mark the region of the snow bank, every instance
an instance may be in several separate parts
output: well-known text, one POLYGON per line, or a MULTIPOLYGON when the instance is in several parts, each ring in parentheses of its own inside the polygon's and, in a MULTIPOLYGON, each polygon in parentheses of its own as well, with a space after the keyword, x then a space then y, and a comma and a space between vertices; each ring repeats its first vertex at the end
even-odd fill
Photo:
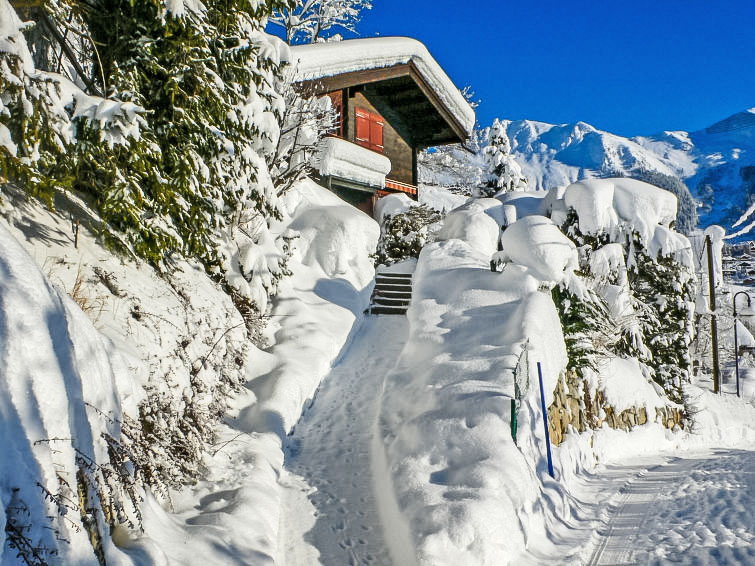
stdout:
MULTIPOLYGON (((48 559, 55 553, 61 564, 97 565, 98 561, 77 511, 77 472, 81 461, 102 465, 108 462, 107 446, 99 439, 103 433, 119 437, 119 425, 113 419, 121 419, 121 399, 133 408, 134 398, 128 364, 111 342, 102 336, 73 301, 51 284, 31 257, 4 227, 0 226, 0 407, 0 442, 3 447, 0 469, 0 517, 16 527, 29 526, 25 534, 43 558, 48 559), (46 497, 42 489, 62 498, 61 508, 46 497)), ((7 545, 8 530, 2 528, 0 534, 0 563, 17 564, 16 550, 7 545)), ((108 564, 132 564, 106 537, 104 549, 108 564)), ((104 516, 97 504, 92 505, 100 531, 108 532, 104 516)))
POLYGON ((677 205, 677 197, 665 190, 643 182, 625 178, 614 178, 610 179, 590 179, 574 183, 566 188, 564 198, 566 206, 575 210, 579 218, 579 227, 582 232, 588 234, 604 234, 615 235, 621 223, 626 223, 630 229, 638 232, 643 242, 648 243, 653 236, 657 225, 667 226, 676 219, 677 205))
POLYGON ((403 37, 382 37, 380 38, 354 39, 337 42, 295 46, 291 48, 291 61, 296 67, 296 81, 308 81, 363 70, 390 67, 412 62, 423 77, 438 95, 457 120, 463 125, 467 133, 471 135, 476 120, 474 111, 459 90, 421 42, 414 39, 403 37))
POLYGON ((273 370, 252 380, 251 388, 259 401, 245 410, 240 416, 244 430, 273 431, 284 437, 296 423, 306 402, 312 399, 319 383, 345 343, 347 336, 367 305, 374 270, 369 256, 374 251, 379 234, 378 224, 369 217, 307 178, 289 192, 284 199, 290 217, 273 230, 280 232, 290 231, 299 236, 293 241, 294 253, 290 265, 293 275, 283 281, 273 311, 275 345, 271 351, 278 362, 273 370))
MULTIPOLYGON (((243 321, 226 293, 200 267, 178 261, 169 277, 159 275, 147 266, 123 261, 102 248, 86 230, 79 231, 79 249, 74 248, 68 215, 53 213, 34 203, 17 203, 3 211, 11 220, 10 229, 61 287, 72 290, 77 279, 82 281, 80 296, 98 327, 117 345, 118 351, 103 337, 77 350, 90 364, 77 366, 84 386, 84 398, 99 408, 137 415, 136 404, 144 395, 144 387, 158 390, 172 404, 165 417, 191 399, 201 410, 220 378, 248 380, 219 429, 215 450, 204 458, 203 480, 172 495, 172 509, 149 497, 142 506, 145 533, 132 533, 120 528, 115 535, 124 553, 108 552, 108 564, 130 564, 129 556, 141 565, 193 566, 199 562, 214 564, 233 562, 269 565, 276 563, 280 492, 278 481, 283 465, 283 441, 343 348, 367 305, 374 270, 369 255, 374 249, 379 230, 372 219, 308 180, 292 189, 285 197, 286 218, 270 228, 274 235, 287 235, 294 252, 288 266, 294 274, 283 282, 266 330, 270 347, 265 352, 248 343, 243 321), (109 371, 119 377, 118 355, 124 356, 128 388, 112 389, 109 371), (111 394, 103 401, 89 392, 96 386, 111 394), (208 389, 192 393, 192 381, 200 381, 208 389)), ((71 439, 67 406, 75 406, 74 394, 81 389, 72 376, 68 392, 54 388, 54 398, 39 392, 38 412, 56 426, 47 432, 36 415, 35 400, 22 406, 30 418, 10 428, 0 421, 0 435, 6 447, 18 446, 19 458, 0 458, 0 493, 4 509, 13 483, 7 478, 31 477, 23 486, 24 501, 42 514, 49 514, 30 471, 36 466, 65 461, 71 451, 62 450, 59 460, 46 455, 47 445, 30 446, 35 440, 51 436, 71 439)), ((33 307, 14 303, 13 322, 23 320, 46 304, 38 288, 27 299, 33 307)), ((78 348, 77 339, 94 333, 78 326, 55 343, 61 357, 66 354, 66 340, 78 348)), ((19 361, 43 355, 42 346, 30 350, 20 334, 14 337, 13 348, 27 353, 19 361)), ((81 423, 88 415, 95 436, 107 428, 82 409, 71 422, 81 423)), ((30 258, 13 275, 22 282, 33 274, 30 258)), ((0 379, 0 406, 5 420, 8 395, 0 379)), ((6 334, 0 334, 0 366, 6 362, 6 334)), ((98 564, 93 560, 61 559, 64 564, 98 564)), ((42 479, 57 491, 54 472, 42 479)), ((76 542, 76 552, 91 548, 83 534, 84 546, 76 542)), ((0 280, 6 282, 4 263, 0 262, 0 280)), ((10 248, 0 241, 0 255, 10 248)), ((24 400, 14 391, 13 404, 24 400)), ((9 299, 3 287, 0 304, 9 299)), ((54 355, 45 367, 55 368, 54 355)), ((27 386, 13 380, 22 392, 27 386)))
POLYGON ((420 185, 418 192, 418 199, 419 203, 424 204, 440 212, 447 212, 461 206, 467 201, 469 197, 453 193, 442 187, 427 185, 420 185))
MULTIPOLYGON (((449 215, 453 224, 491 223, 491 235, 480 238, 477 231, 454 229, 458 237, 424 247, 414 277, 413 298, 408 314, 411 334, 394 371, 387 378, 381 405, 379 430, 389 484, 394 489, 402 521, 408 525, 415 545, 414 556, 419 564, 513 564, 530 541, 530 530, 543 522, 541 477, 545 474, 544 444, 534 361, 543 361, 545 391, 553 392, 558 377, 566 364, 566 352, 556 309, 549 294, 538 291, 539 283, 524 267, 513 265, 500 274, 489 271, 491 240, 498 225, 480 208, 470 206, 449 215), (514 370, 527 343, 532 364, 525 364, 530 383, 520 415, 522 421, 519 438, 521 449, 515 446, 510 434, 510 401, 514 394, 514 370)), ((394 562, 407 565, 404 549, 395 549, 394 562)), ((383 522, 396 523, 396 517, 383 517, 383 522)))
POLYGON ((516 211, 516 217, 517 219, 532 215, 543 215, 544 198, 548 193, 544 191, 512 191, 499 194, 494 197, 502 202, 504 206, 513 206, 516 211))
POLYGON ((553 285, 563 280, 566 274, 578 268, 578 257, 576 248, 572 241, 567 238, 551 220, 543 216, 532 215, 524 217, 505 229, 501 236, 501 244, 503 249, 500 255, 504 260, 508 259, 519 265, 526 267, 533 276, 543 283, 553 285))
POLYGON ((342 139, 334 137, 325 137, 320 142, 315 160, 315 164, 321 176, 325 177, 332 176, 348 180, 370 186, 383 188, 385 184, 385 176, 391 171, 391 161, 383 155, 342 139))

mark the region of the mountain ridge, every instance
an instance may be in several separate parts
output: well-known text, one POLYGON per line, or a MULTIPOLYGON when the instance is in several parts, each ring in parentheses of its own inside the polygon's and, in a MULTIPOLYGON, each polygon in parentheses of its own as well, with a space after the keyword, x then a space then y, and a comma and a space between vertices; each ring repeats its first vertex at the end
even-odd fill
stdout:
POLYGON ((511 141, 512 152, 519 161, 531 187, 542 191, 585 178, 614 175, 635 176, 640 172, 653 172, 678 178, 686 184, 694 198, 699 202, 699 225, 720 224, 729 230, 755 198, 755 107, 734 114, 704 129, 696 131, 671 130, 648 136, 625 137, 599 129, 583 121, 564 124, 552 124, 531 120, 502 120, 511 141))

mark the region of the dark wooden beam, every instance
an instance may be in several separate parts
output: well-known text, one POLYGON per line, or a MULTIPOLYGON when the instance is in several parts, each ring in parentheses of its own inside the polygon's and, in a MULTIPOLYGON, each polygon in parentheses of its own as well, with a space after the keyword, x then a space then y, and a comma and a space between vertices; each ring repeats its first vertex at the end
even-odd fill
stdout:
POLYGON ((306 92, 314 95, 318 95, 354 86, 374 83, 404 76, 409 76, 411 72, 410 63, 376 69, 371 69, 346 73, 314 80, 302 81, 298 84, 302 84, 306 92))

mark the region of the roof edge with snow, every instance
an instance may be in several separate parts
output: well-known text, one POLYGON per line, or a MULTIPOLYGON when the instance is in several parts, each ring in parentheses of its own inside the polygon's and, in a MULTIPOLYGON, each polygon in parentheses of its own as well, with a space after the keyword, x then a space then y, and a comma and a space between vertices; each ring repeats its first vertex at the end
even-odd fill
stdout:
MULTIPOLYGON (((476 121, 475 112, 450 78, 420 41, 405 37, 382 37, 374 38, 344 40, 339 42, 312 44, 291 47, 291 63, 294 67, 294 82, 311 82, 350 74, 356 79, 364 71, 393 69, 398 73, 413 74, 420 87, 443 115, 454 125, 459 137, 465 139, 471 135, 476 121)), ((348 86, 348 79, 344 76, 343 86, 348 86)), ((371 80, 380 80, 381 75, 377 74, 371 80)))

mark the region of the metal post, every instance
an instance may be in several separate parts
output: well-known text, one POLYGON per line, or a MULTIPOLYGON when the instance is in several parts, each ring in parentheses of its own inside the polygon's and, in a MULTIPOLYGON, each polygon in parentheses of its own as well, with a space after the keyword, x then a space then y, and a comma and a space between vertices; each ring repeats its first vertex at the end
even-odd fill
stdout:
POLYGON ((737 321, 736 304, 734 307, 734 335, 735 357, 736 388, 737 397, 740 397, 740 387, 739 364, 739 353, 738 346, 737 325, 737 321))
POLYGON ((749 295, 746 291, 740 291, 735 294, 733 298, 734 335, 735 351, 736 384, 736 391, 737 397, 741 397, 740 390, 739 356, 738 338, 737 327, 738 316, 736 304, 736 299, 738 295, 743 294, 747 297, 747 304, 749 309, 751 306, 751 299, 749 295))
POLYGON ((548 470, 551 477, 553 478, 554 476, 551 453, 550 435, 549 432, 547 411, 544 393, 543 379, 542 374, 541 363, 537 362, 539 380, 541 396, 541 403, 543 414, 547 454, 548 470))
POLYGON ((710 235, 707 235, 705 241, 707 248, 708 276, 709 278, 709 290, 711 317, 711 328, 712 346, 714 393, 720 393, 720 380, 719 357, 718 335, 715 290, 715 278, 713 262, 712 240, 710 235))

